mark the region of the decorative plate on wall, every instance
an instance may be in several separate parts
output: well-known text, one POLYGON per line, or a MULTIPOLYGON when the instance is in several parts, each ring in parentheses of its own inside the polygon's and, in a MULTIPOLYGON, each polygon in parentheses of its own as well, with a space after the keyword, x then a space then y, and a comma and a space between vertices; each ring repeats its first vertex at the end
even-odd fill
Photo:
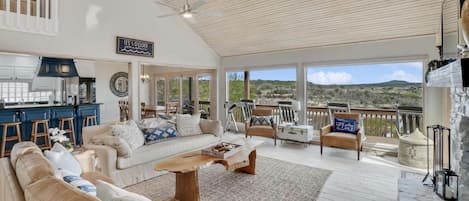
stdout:
POLYGON ((124 72, 117 72, 111 77, 110 84, 110 88, 113 94, 119 97, 123 97, 128 96, 128 73, 124 72))

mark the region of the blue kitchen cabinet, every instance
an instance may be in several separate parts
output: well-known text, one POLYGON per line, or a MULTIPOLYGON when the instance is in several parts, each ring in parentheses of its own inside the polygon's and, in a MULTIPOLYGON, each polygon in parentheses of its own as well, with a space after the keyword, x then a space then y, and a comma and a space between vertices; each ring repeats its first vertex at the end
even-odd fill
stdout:
MULTIPOLYGON (((43 120, 45 119, 50 120, 51 117, 51 111, 49 107, 46 107, 42 108, 36 108, 20 109, 19 111, 20 117, 22 124, 22 132, 23 136, 22 137, 23 141, 31 141, 32 125, 32 121, 35 120, 43 120)), ((38 132, 44 132, 43 127, 44 126, 39 126, 38 128, 38 132)), ((38 141, 38 143, 43 143, 40 141, 38 141)))
POLYGON ((77 118, 76 116, 77 122, 76 132, 78 135, 76 139, 77 139, 78 143, 82 144, 82 138, 81 133, 82 135, 82 129, 84 122, 84 121, 85 116, 92 115, 96 115, 97 123, 99 126, 100 122, 100 104, 88 104, 84 105, 81 105, 77 106, 77 118))

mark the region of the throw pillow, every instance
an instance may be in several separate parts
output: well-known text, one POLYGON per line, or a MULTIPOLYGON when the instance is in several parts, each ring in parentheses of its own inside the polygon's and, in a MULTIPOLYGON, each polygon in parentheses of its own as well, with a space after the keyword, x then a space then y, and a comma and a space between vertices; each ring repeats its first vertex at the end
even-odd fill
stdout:
POLYGON ((206 134, 212 134, 217 136, 218 135, 223 132, 223 129, 221 125, 221 122, 217 120, 211 120, 201 119, 200 122, 200 127, 203 133, 206 134))
POLYGON ((259 126, 257 125, 264 126, 272 126, 274 124, 272 116, 252 116, 250 120, 250 126, 259 126))
POLYGON ((92 137, 91 138, 89 141, 90 144, 101 145, 105 144, 103 143, 103 139, 107 136, 112 136, 112 131, 110 130, 102 134, 96 135, 92 137))
POLYGON ((90 141, 91 144, 98 145, 105 145, 114 148, 117 152, 117 156, 127 158, 131 156, 132 151, 128 143, 123 139, 119 137, 110 135, 97 135, 99 136, 94 136, 90 141))
POLYGON ((357 134, 357 124, 356 120, 352 119, 348 119, 336 118, 334 120, 334 132, 341 132, 346 133, 357 134))
POLYGON ((113 125, 111 126, 112 130, 112 135, 115 136, 119 137, 123 139, 127 142, 132 150, 134 150, 144 145, 145 140, 142 132, 138 127, 134 121, 128 121, 126 124, 122 125, 113 125))
POLYGON ((158 118, 149 118, 147 119, 143 119, 138 122, 138 126, 140 129, 149 128, 153 128, 166 125, 168 124, 167 120, 162 119, 158 118))
POLYGON ((91 195, 96 196, 96 188, 92 183, 69 171, 65 170, 59 170, 59 174, 61 178, 62 179, 66 182, 86 193, 91 195))
POLYGON ((178 133, 182 136, 189 136, 202 134, 202 131, 199 125, 200 121, 200 113, 196 113, 198 114, 190 115, 185 115, 177 114, 176 117, 176 124, 178 133))
POLYGON ((145 136, 145 144, 152 144, 171 138, 179 136, 177 130, 174 125, 164 125, 166 126, 161 126, 153 128, 145 128, 142 130, 145 136))
POLYGON ((105 136, 103 139, 103 144, 109 146, 113 148, 117 151, 117 155, 120 157, 122 157, 127 158, 131 156, 132 152, 132 150, 127 142, 123 139, 119 137, 113 136, 105 136))
POLYGON ((97 197, 103 201, 151 201, 151 200, 143 196, 130 192, 127 191, 108 183, 100 180, 97 180, 96 184, 97 196, 97 197))
POLYGON ((63 170, 67 170, 74 173, 76 175, 81 175, 82 171, 79 163, 71 153, 64 147, 59 143, 55 143, 50 151, 46 150, 44 154, 49 161, 56 170, 62 169, 63 170))

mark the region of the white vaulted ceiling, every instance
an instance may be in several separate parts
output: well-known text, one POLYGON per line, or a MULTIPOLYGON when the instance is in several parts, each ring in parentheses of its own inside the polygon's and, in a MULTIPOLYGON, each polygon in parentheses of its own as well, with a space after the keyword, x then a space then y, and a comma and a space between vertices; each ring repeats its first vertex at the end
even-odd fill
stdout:
MULTIPOLYGON (((436 0, 292 0, 205 0, 209 2, 199 10, 211 11, 218 10, 225 12, 222 17, 211 17, 196 15, 194 21, 187 23, 221 56, 230 56, 311 47, 391 39, 435 34, 439 28, 441 0, 436 0)), ((456 20, 456 0, 449 0, 449 17, 452 22, 456 20)), ((185 0, 164 0, 168 3, 178 7, 182 5, 185 0)), ((452 23, 448 30, 454 31, 457 23, 452 23)))

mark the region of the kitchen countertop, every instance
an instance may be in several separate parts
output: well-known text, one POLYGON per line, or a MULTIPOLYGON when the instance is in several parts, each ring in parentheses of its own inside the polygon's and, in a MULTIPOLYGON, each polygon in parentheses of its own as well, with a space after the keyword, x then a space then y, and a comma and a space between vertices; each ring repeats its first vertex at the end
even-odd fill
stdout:
POLYGON ((6 107, 2 110, 16 109, 33 108, 50 107, 73 107, 89 105, 99 105, 104 103, 86 103, 84 104, 76 105, 58 104, 21 104, 17 105, 5 106, 6 107))

